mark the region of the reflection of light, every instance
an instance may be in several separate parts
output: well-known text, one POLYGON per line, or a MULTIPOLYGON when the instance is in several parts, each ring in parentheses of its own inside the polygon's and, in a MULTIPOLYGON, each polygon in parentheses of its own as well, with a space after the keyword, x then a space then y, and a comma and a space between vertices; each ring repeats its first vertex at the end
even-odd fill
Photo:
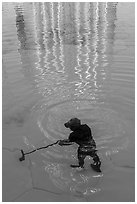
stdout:
POLYGON ((63 46, 63 40, 61 34, 61 20, 63 19, 62 12, 62 3, 58 3, 58 35, 60 42, 60 55, 59 59, 61 60, 62 69, 58 69, 58 72, 63 72, 63 74, 65 69, 64 64, 64 56, 63 51, 64 53, 63 46))
POLYGON ((38 31, 36 19, 37 12, 36 11, 35 3, 33 3, 33 10, 34 24, 34 29, 35 33, 34 31, 35 35, 34 37, 35 37, 36 48, 36 52, 38 60, 39 61, 35 62, 36 68, 39 72, 38 71, 38 75, 36 74, 35 76, 41 75, 40 74, 42 73, 42 70, 40 66, 41 59, 40 56, 41 55, 39 41, 38 35, 38 31))
MULTIPOLYGON (((101 51, 102 55, 103 53, 102 57, 104 64, 103 62, 102 67, 104 67, 108 65, 107 59, 107 55, 105 54, 107 46, 107 40, 106 42, 107 36, 107 29, 108 23, 106 15, 107 17, 107 3, 105 3, 104 8, 104 10, 102 18, 104 18, 103 21, 104 19, 103 23, 103 27, 102 34, 103 32, 101 42, 103 46, 102 50, 101 51)), ((101 73, 103 74, 103 79, 105 79, 105 72, 101 73)))
POLYGON ((45 52, 44 61, 45 65, 44 65, 47 71, 48 68, 49 70, 49 64, 51 63, 48 63, 48 56, 50 53, 50 52, 47 45, 47 38, 46 33, 48 32, 47 27, 46 15, 45 10, 45 6, 43 2, 42 4, 42 9, 43 19, 42 23, 44 28, 43 39, 44 46, 45 48, 45 52))
POLYGON ((96 78, 97 80, 97 73, 96 68, 98 65, 98 56, 97 47, 99 38, 98 37, 98 26, 99 14, 99 10, 98 5, 99 7, 98 3, 99 5, 98 1, 96 4, 95 13, 94 26, 94 30, 95 34, 93 46, 94 48, 94 55, 93 62, 94 68, 93 66, 94 78, 94 84, 96 88, 98 88, 96 78))
MULTIPOLYGON (((87 36, 86 37, 81 34, 80 32, 81 26, 80 9, 80 3, 76 3, 76 24, 77 42, 78 42, 77 49, 77 66, 75 68, 76 72, 75 73, 79 75, 80 81, 75 85, 79 87, 75 90, 79 92, 76 93, 76 95, 84 94, 84 91, 87 89, 85 88, 89 82, 87 80, 85 76, 85 72, 87 77, 87 74, 89 77, 90 73, 88 71, 90 67, 89 64, 89 51, 90 53, 88 38, 89 33, 84 32, 86 33, 82 34, 87 36), (86 45, 81 45, 84 44, 85 38, 86 38, 86 45), (85 53, 86 51, 86 55, 85 53), (87 70, 84 70, 85 69, 87 70)), ((86 29, 88 29, 87 26, 86 29)))
POLYGON ((89 72, 89 71, 91 67, 89 61, 89 53, 92 51, 88 48, 90 48, 89 36, 91 35, 90 28, 90 18, 88 10, 89 8, 89 3, 85 3, 84 14, 85 25, 86 31, 84 35, 85 35, 85 39, 86 43, 85 45, 86 51, 86 55, 85 53, 86 58, 84 64, 88 65, 87 66, 86 75, 87 73, 86 79, 88 79, 91 75, 89 72))
POLYGON ((53 39, 54 40, 53 51, 54 59, 51 61, 53 61, 53 65, 57 68, 55 69, 58 69, 57 56, 56 51, 58 42, 57 44, 57 34, 55 26, 55 22, 54 7, 54 3, 52 2, 50 3, 51 7, 51 22, 52 26, 50 27, 52 27, 53 39))
POLYGON ((81 36, 79 32, 80 26, 80 3, 76 3, 76 25, 77 39, 78 43, 79 42, 77 46, 77 62, 78 66, 74 68, 77 70, 82 70, 78 68, 81 66, 79 63, 81 61, 79 55, 80 57, 81 51, 81 46, 82 46, 80 42, 81 42, 81 36))
POLYGON ((102 49, 102 53, 105 53, 106 49, 106 39, 107 35, 106 37, 107 29, 108 22, 106 17, 107 13, 107 3, 105 3, 104 8, 104 10, 102 18, 104 18, 103 21, 104 19, 103 23, 103 27, 102 32, 103 32, 103 36, 101 40, 102 40, 102 44, 104 45, 104 49, 102 49))
POLYGON ((94 178, 103 177, 103 174, 99 174, 97 175, 93 175, 94 178))
MULTIPOLYGON (((77 48, 77 57, 76 55, 77 59, 77 66, 75 68, 76 72, 75 73, 79 75, 79 76, 82 81, 81 69, 80 60, 81 62, 80 58, 81 52, 81 46, 82 48, 81 41, 81 36, 79 31, 80 29, 80 3, 78 2, 74 4, 76 5, 76 25, 77 39, 78 43, 77 48)), ((80 82, 75 85, 79 87, 77 88, 80 88, 80 85, 83 83, 81 82, 80 82)), ((80 90, 79 90, 80 92, 82 91, 80 90)))
MULTIPOLYGON (((78 42, 77 49, 77 66, 75 67, 76 73, 77 74, 79 75, 80 80, 76 85, 79 87, 75 90, 78 91, 76 95, 80 96, 80 94, 87 94, 87 90, 91 87, 89 79, 90 79, 91 74, 89 71, 91 68, 90 62, 91 44, 89 41, 91 35, 90 20, 90 12, 88 11, 90 6, 90 4, 88 3, 83 3, 84 10, 82 11, 85 12, 81 14, 84 14, 80 16, 81 12, 80 11, 80 3, 76 3, 76 24, 77 42, 78 42), (82 27, 82 23, 83 19, 82 18, 84 15, 84 24, 83 26, 84 32, 85 33, 81 34, 82 31, 80 31, 82 27)), ((93 82, 95 87, 98 88, 96 84, 97 82, 97 73, 96 68, 98 65, 98 53, 97 51, 99 38, 98 35, 98 25, 99 15, 98 2, 96 5, 95 12, 95 16, 93 28, 94 36, 92 43, 93 42, 92 48, 93 47, 94 48, 93 59, 92 63, 93 67, 92 69, 93 73, 93 78, 92 82, 93 82)), ((92 100, 94 98, 93 94, 91 94, 92 96, 92 100)))
MULTIPOLYGON (((42 54, 40 47, 39 39, 38 34, 38 30, 39 32, 38 26, 39 26, 37 22, 39 20, 37 16, 37 12, 38 12, 36 7, 35 4, 36 3, 33 3, 33 7, 34 19, 34 29, 35 37, 36 49, 36 53, 38 60, 35 64, 36 65, 36 69, 38 72, 39 73, 34 75, 37 77, 35 80, 37 84, 37 86, 39 89, 39 93, 42 93, 43 96, 47 91, 47 87, 45 86, 46 84, 44 77, 44 69, 42 65, 42 68, 40 64, 41 62, 42 56, 41 56, 42 54)), ((42 7, 43 14, 42 12, 40 13, 44 15, 43 16, 43 19, 45 14, 43 10, 44 10, 44 4, 42 7)), ((46 46, 45 34, 44 32, 44 46, 45 44, 46 46)), ((44 24, 44 31, 46 30, 46 21, 44 24)), ((45 61, 47 61, 46 57, 44 57, 45 61)), ((45 64, 48 65, 48 64, 49 63, 45 64)), ((43 24, 43 21, 42 22, 43 24)))

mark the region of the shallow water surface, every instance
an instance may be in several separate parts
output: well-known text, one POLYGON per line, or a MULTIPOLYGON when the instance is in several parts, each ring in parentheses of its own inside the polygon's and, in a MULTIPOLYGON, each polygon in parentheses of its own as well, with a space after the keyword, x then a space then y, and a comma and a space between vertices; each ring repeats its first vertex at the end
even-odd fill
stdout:
POLYGON ((134 130, 134 80, 134 57, 134 3, 99 3, 95 2, 57 3, 41 3, 8 3, 4 2, 2 8, 3 21, 2 26, 3 44, 2 48, 3 54, 2 62, 3 66, 2 76, 3 90, 3 141, 3 201, 34 202, 44 202, 48 201, 57 202, 77 202, 81 201, 110 202, 128 202, 134 201, 134 168, 135 164, 134 159, 134 139, 135 135, 134 130), (77 145, 63 147, 56 145, 44 150, 41 150, 25 157, 25 161, 19 162, 21 155, 20 148, 26 152, 42 146, 50 144, 60 139, 66 139, 70 132, 62 125, 72 117, 77 117, 90 126, 97 144, 98 154, 102 162, 101 168, 102 172, 98 174, 92 170, 89 165, 93 159, 88 157, 85 160, 85 170, 73 169, 69 165, 77 162, 77 145))

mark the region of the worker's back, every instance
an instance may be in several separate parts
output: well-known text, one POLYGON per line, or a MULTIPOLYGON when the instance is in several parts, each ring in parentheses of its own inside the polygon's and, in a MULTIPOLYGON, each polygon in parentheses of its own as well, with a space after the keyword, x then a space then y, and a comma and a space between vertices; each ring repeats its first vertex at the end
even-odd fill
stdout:
POLYGON ((84 124, 82 125, 81 125, 77 128, 72 129, 72 131, 74 132, 70 133, 69 139, 71 142, 75 142, 80 145, 88 144, 93 138, 92 137, 91 129, 87 126, 89 125, 84 124))

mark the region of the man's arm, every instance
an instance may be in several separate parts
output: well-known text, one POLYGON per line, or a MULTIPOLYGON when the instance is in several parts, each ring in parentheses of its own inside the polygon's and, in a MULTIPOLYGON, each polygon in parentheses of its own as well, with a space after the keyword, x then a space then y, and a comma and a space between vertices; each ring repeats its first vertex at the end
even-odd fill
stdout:
POLYGON ((64 139, 66 140, 60 140, 58 144, 61 146, 70 145, 72 145, 74 143, 69 141, 71 140, 67 139, 64 139))

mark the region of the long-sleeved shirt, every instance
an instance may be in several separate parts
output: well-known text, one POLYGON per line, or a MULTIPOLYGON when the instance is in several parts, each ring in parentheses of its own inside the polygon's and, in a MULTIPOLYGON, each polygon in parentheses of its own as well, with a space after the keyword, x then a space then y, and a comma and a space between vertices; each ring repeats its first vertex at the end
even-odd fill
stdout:
POLYGON ((92 142, 94 146, 96 146, 95 141, 93 139, 91 129, 87 126, 89 125, 84 124, 74 130, 71 134, 70 132, 69 139, 69 141, 72 142, 74 142, 81 146, 86 145, 91 145, 92 142))

